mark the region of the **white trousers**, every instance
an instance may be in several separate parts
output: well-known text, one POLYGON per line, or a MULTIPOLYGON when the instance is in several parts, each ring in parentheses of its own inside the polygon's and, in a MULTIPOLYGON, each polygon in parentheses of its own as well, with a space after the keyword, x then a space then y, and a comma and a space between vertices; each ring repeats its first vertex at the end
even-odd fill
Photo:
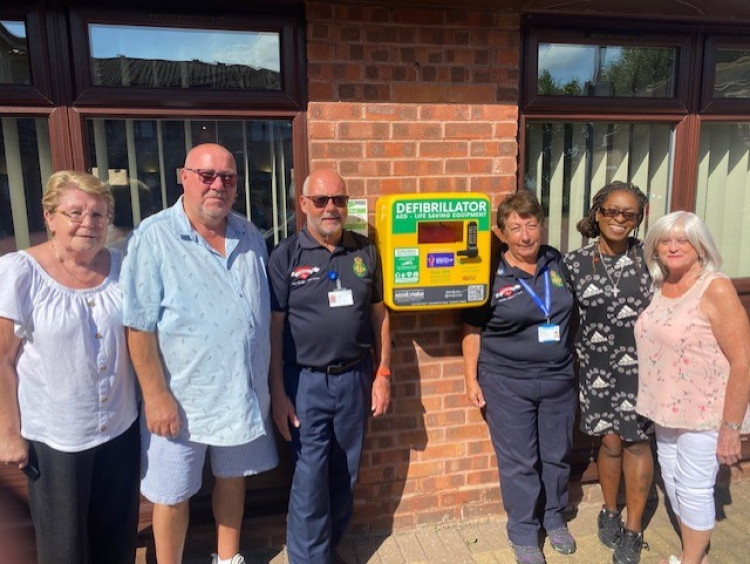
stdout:
POLYGON ((714 487, 719 465, 716 454, 718 435, 718 431, 697 431, 669 428, 655 425, 658 457, 665 489, 675 513, 683 524, 696 531, 705 531, 713 529, 715 525, 714 487))

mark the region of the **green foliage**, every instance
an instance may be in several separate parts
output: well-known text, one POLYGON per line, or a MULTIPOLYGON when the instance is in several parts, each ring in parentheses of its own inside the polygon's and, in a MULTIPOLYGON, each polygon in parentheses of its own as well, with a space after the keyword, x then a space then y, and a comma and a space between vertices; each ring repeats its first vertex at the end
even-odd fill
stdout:
POLYGON ((676 49, 670 48, 622 47, 615 61, 600 68, 598 73, 594 73, 595 83, 586 82, 582 85, 578 78, 574 78, 565 83, 554 78, 548 68, 542 69, 538 76, 537 94, 552 96, 610 96, 633 97, 673 97, 676 57, 676 49))

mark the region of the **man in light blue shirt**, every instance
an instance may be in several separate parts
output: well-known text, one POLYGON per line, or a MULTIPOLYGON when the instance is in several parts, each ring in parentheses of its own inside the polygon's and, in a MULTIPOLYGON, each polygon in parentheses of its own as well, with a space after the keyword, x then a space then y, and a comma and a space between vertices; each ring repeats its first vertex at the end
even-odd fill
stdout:
POLYGON ((236 163, 231 153, 219 145, 203 144, 189 151, 181 175, 184 193, 174 206, 146 219, 134 233, 128 245, 121 280, 124 296, 124 323, 129 329, 128 343, 131 357, 143 392, 144 414, 142 433, 142 494, 154 503, 153 526, 158 563, 181 563, 189 516, 188 500, 200 489, 204 456, 209 450, 214 477, 213 507, 218 531, 218 550, 213 563, 244 564, 239 548, 239 535, 244 508, 245 476, 268 470, 278 462, 269 415, 268 389, 270 304, 266 270, 267 253, 264 239, 255 226, 230 211, 237 192, 236 163))

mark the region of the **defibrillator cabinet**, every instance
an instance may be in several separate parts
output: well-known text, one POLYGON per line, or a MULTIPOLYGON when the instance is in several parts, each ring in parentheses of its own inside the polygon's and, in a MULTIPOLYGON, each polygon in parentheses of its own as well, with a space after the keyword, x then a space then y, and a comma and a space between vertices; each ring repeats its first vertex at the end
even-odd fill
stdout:
POLYGON ((491 220, 490 200, 486 195, 467 193, 424 193, 418 194, 384 196, 377 200, 375 218, 376 235, 383 269, 385 303, 394 310, 429 310, 479 306, 488 299, 490 274, 491 220))

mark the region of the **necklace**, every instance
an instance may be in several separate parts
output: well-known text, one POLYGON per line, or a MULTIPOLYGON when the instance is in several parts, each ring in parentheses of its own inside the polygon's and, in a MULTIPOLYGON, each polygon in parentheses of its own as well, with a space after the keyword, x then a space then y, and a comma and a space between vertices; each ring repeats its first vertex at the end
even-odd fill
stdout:
POLYGON ((88 280, 83 280, 77 276, 65 266, 64 260, 60 256, 56 248, 55 241, 53 238, 51 242, 55 257, 62 268, 71 278, 82 284, 90 287, 100 274, 97 272, 99 256, 98 252, 92 263, 92 267, 90 271, 93 272, 93 276, 88 280))
POLYGON ((612 286, 612 291, 614 296, 618 297, 620 290, 619 285, 622 275, 624 268, 624 264, 622 260, 618 260, 619 266, 616 275, 616 281, 610 273, 604 260, 599 243, 597 243, 596 248, 599 255, 599 258, 606 275, 612 286))

